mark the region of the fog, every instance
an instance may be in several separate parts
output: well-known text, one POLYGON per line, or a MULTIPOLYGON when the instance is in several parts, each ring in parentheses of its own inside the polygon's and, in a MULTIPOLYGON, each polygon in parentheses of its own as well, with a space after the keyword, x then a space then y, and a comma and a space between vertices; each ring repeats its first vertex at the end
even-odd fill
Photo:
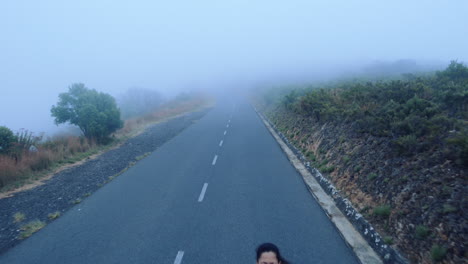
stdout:
POLYGON ((344 73, 353 73, 377 61, 388 62, 413 59, 418 65, 445 66, 451 60, 468 61, 468 0, 438 1, 418 0, 408 1, 353 1, 347 0, 307 1, 241 1, 93 1, 89 0, 71 1, 37 1, 5 0, 0 3, 0 124, 15 130, 25 128, 35 132, 57 130, 50 115, 50 107, 57 102, 59 93, 65 92, 72 83, 81 82, 90 87, 116 96, 132 86, 157 90, 168 97, 185 90, 202 89, 227 93, 231 90, 246 88, 260 82, 272 84, 286 80, 290 82, 329 78, 344 73))

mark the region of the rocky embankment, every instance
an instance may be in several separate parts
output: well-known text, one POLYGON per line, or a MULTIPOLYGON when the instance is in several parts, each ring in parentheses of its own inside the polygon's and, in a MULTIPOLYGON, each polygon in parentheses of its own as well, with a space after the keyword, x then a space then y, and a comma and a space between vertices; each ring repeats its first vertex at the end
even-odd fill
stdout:
POLYGON ((46 223, 52 221, 50 214, 63 213, 90 195, 139 160, 149 153, 154 151, 160 146, 202 117, 209 110, 205 110, 189 113, 149 127, 142 133, 128 140, 119 147, 106 152, 80 165, 74 166, 58 173, 41 185, 33 189, 17 193, 11 197, 0 199, 0 254, 22 241, 19 238, 22 226, 31 221, 38 220, 46 223), (21 219, 13 217, 18 213, 25 215, 21 219))
POLYGON ((400 156, 395 151, 390 138, 378 137, 355 132, 353 123, 344 124, 330 123, 320 124, 281 108, 264 109, 264 113, 276 126, 309 159, 313 166, 319 169, 353 204, 379 232, 387 243, 399 251, 412 263, 432 263, 438 261, 442 263, 466 263, 467 255, 466 247, 468 230, 467 185, 467 169, 446 159, 443 153, 434 152, 411 156, 400 156))

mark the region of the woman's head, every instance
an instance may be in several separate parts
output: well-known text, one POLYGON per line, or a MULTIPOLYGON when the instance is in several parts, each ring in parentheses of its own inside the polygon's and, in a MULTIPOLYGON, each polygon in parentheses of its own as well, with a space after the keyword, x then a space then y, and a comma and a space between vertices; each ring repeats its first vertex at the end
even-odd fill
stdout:
POLYGON ((257 259, 257 264, 288 264, 288 263, 281 255, 277 246, 271 243, 265 243, 258 246, 256 251, 257 259))

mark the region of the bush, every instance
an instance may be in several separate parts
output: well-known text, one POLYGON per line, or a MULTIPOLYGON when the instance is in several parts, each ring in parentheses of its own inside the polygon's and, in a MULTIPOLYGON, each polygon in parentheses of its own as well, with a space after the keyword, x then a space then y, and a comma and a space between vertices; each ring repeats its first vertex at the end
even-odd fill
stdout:
POLYGON ((453 158, 457 164, 461 165, 468 166, 468 131, 464 130, 457 133, 452 137, 447 139, 446 142, 455 150, 451 153, 453 156, 453 158))
POLYGON ((446 214, 457 212, 458 210, 457 208, 449 204, 444 204, 443 207, 443 213, 446 214))
POLYGON ((400 137, 398 139, 394 141, 394 142, 397 147, 398 152, 401 154, 406 154, 410 153, 416 149, 417 141, 416 136, 414 135, 408 135, 400 137))
POLYGON ((4 154, 9 153, 13 145, 16 140, 16 138, 12 131, 8 128, 3 126, 0 126, 0 154, 4 154))
POLYGON ((333 166, 328 167, 326 166, 322 166, 324 167, 320 167, 319 170, 323 173, 330 173, 334 171, 335 169, 335 167, 333 166))
POLYGON ((391 210, 391 206, 389 205, 381 205, 383 206, 378 206, 374 208, 373 213, 375 216, 384 218, 388 218, 390 216, 391 210))
POLYGON ((377 178, 377 174, 375 173, 370 173, 367 177, 368 180, 375 180, 373 179, 377 178))
POLYGON ((306 153, 306 157, 310 159, 312 161, 316 161, 316 158, 313 152, 311 151, 307 151, 306 153))
POLYGON ((428 237, 430 233, 429 229, 425 226, 421 225, 417 225, 415 230, 416 236, 416 238, 421 239, 421 240, 426 238, 428 237))
POLYGON ((431 251, 431 258, 435 261, 440 261, 444 259, 446 255, 446 251, 448 251, 443 247, 439 245, 436 244, 432 246, 431 251))
POLYGON ((393 238, 389 236, 385 236, 383 239, 384 243, 389 244, 387 245, 392 245, 394 243, 393 238))

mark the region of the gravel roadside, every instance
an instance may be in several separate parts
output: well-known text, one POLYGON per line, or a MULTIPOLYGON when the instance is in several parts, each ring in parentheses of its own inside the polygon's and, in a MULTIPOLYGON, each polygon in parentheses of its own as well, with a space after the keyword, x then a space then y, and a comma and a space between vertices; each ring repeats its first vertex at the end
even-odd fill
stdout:
POLYGON ((39 220, 46 223, 51 222, 47 215, 56 212, 63 213, 107 183, 110 178, 128 167, 131 163, 136 162, 138 157, 154 151, 163 144, 181 132, 209 111, 209 109, 189 113, 149 127, 144 132, 133 138, 129 139, 119 147, 106 152, 99 156, 80 165, 69 168, 58 173, 41 185, 33 189, 17 193, 11 197, 0 199, 0 255, 20 242, 19 236, 23 225, 34 220, 39 220), (14 213, 22 213, 26 216, 22 221, 15 223, 14 213))

